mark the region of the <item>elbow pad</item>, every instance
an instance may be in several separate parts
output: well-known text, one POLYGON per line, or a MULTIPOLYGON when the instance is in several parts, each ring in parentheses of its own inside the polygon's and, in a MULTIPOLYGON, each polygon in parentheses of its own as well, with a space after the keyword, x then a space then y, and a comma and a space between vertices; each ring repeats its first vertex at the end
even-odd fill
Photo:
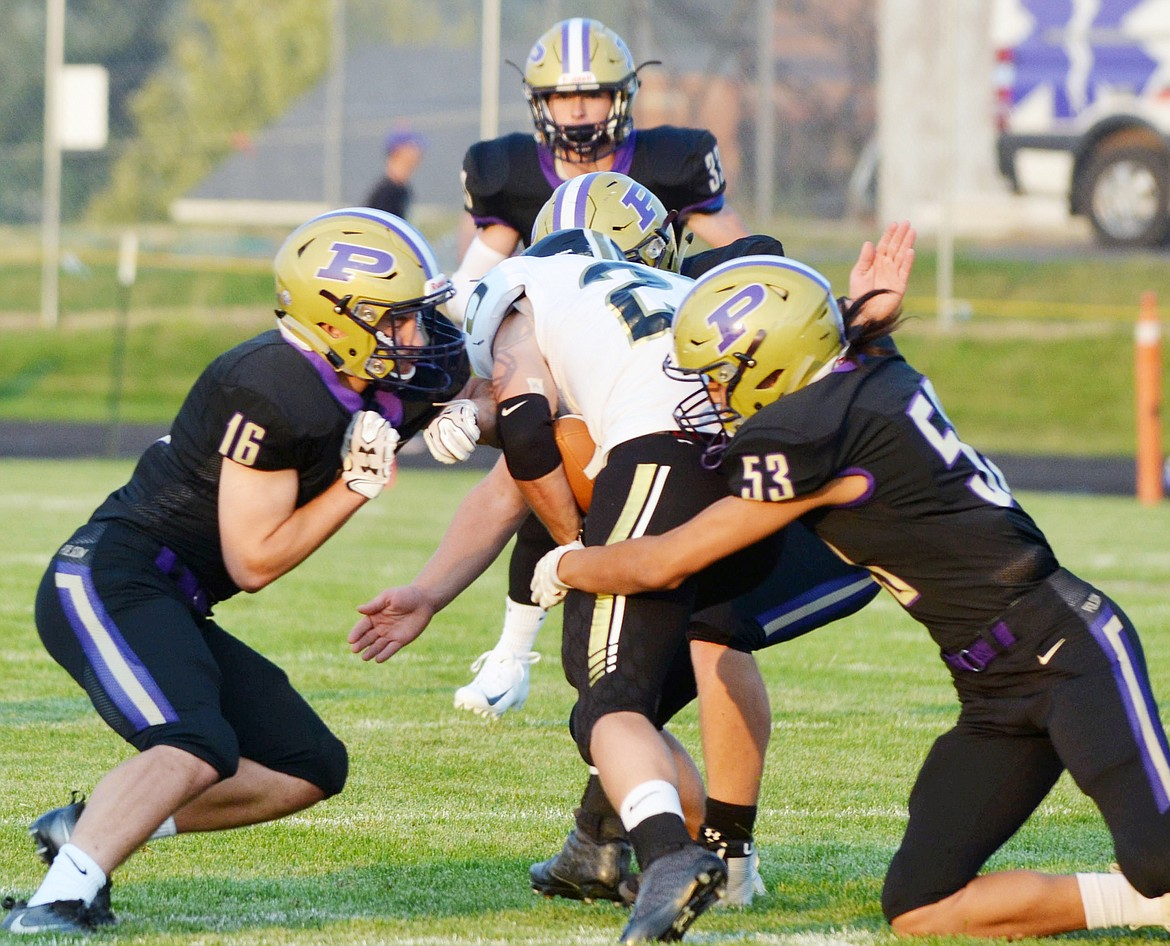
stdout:
POLYGON ((497 431, 510 475, 517 481, 530 481, 538 479, 554 471, 562 462, 556 442, 549 403, 542 394, 529 393, 508 398, 497 405, 497 431))
POLYGON ((448 317, 458 325, 462 325, 466 309, 476 284, 495 265, 508 257, 489 246, 476 236, 470 244, 458 268, 451 276, 451 282, 455 289, 455 296, 445 304, 448 317))

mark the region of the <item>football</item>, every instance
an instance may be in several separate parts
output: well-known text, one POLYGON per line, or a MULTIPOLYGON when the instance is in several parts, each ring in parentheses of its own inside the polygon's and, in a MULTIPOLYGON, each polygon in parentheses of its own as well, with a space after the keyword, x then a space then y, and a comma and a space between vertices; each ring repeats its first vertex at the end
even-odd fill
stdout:
POLYGON ((596 446, 583 419, 578 415, 564 415, 554 420, 554 433, 565 472, 581 512, 588 512, 593 490, 593 480, 584 472, 594 457, 596 446))

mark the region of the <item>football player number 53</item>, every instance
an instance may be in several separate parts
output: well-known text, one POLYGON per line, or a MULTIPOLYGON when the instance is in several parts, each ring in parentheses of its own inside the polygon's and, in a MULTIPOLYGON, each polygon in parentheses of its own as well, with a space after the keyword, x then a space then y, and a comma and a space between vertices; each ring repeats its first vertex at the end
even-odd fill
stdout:
POLYGON ((742 457, 744 469, 741 490, 741 498, 757 501, 778 502, 792 498, 796 493, 788 476, 789 471, 788 462, 783 453, 770 453, 762 457, 750 456, 742 457))

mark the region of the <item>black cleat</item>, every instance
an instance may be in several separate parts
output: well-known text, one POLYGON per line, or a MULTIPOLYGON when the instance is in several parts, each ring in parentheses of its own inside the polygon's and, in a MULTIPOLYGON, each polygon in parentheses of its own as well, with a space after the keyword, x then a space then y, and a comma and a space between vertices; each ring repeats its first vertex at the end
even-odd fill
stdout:
POLYGON ((71 803, 63 807, 50 810, 37 817, 30 825, 28 831, 36 846, 36 854, 47 864, 51 865, 61 847, 68 842, 85 806, 85 799, 74 791, 71 803))
MULTIPOLYGON (((74 792, 70 804, 46 812, 35 819, 30 825, 28 831, 36 846, 36 853, 45 863, 51 865, 61 847, 68 842, 85 806, 85 798, 74 792)), ((88 922, 90 926, 108 926, 117 922, 111 908, 111 883, 108 879, 88 908, 88 922)))
POLYGON ((681 939, 694 920, 717 901, 723 894, 726 882, 726 864, 716 855, 697 845, 690 845, 657 858, 643 873, 637 898, 619 942, 632 944, 656 941, 675 941, 681 939))
POLYGON ((50 933, 84 934, 92 930, 94 925, 89 916, 89 910, 81 900, 53 901, 29 907, 24 901, 12 902, 9 914, 0 925, 0 929, 13 935, 50 933))
POLYGON ((624 839, 598 843, 575 829, 569 834, 561 851, 551 859, 530 866, 530 879, 533 890, 548 897, 558 896, 588 902, 596 900, 609 900, 621 903, 627 902, 618 887, 632 876, 630 846, 624 839))

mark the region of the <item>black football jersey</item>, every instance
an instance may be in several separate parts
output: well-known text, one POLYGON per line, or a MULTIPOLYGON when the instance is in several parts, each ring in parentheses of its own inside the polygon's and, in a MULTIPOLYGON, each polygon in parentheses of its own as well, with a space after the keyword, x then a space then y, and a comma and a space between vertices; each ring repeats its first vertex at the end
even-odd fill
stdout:
POLYGON ((126 522, 175 551, 215 600, 222 600, 239 591, 224 567, 218 527, 218 487, 223 456, 261 470, 296 469, 299 479, 298 508, 326 490, 339 475, 343 437, 355 410, 378 409, 406 438, 438 412, 430 403, 403 402, 393 395, 369 389, 365 398, 342 384, 335 371, 316 355, 298 350, 273 329, 235 347, 213 361, 196 381, 175 418, 168 435, 152 444, 142 455, 129 481, 108 497, 92 516, 93 521, 116 520, 126 522))
MULTIPOLYGON (((527 246, 537 215, 562 180, 557 174, 552 152, 538 144, 531 134, 517 133, 475 143, 466 153, 463 164, 465 207, 479 227, 502 223, 518 231, 527 246)), ((633 132, 618 148, 612 170, 629 176, 653 192, 668 210, 678 210, 680 223, 693 213, 711 213, 723 208, 725 183, 714 136, 706 130, 662 126, 633 132)))
POLYGON ((729 444, 722 463, 732 495, 760 501, 778 501, 811 492, 842 474, 861 474, 871 482, 866 496, 851 506, 818 509, 803 520, 845 559, 866 567, 912 615, 925 624, 944 651, 965 648, 981 630, 990 627, 1008 606, 1058 567, 1056 558, 1041 530, 1013 498, 1001 473, 992 462, 958 439, 929 382, 896 354, 845 365, 826 377, 767 406, 745 422, 729 444))

